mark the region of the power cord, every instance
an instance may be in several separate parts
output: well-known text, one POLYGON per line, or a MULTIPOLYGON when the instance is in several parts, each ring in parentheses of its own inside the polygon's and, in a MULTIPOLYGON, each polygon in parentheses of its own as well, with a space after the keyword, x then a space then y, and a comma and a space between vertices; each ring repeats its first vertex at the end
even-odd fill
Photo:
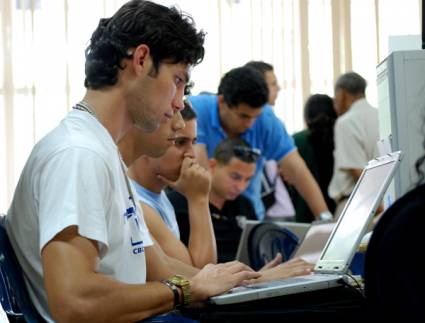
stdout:
POLYGON ((351 282, 347 282, 343 279, 341 277, 340 283, 345 286, 356 292, 360 297, 364 299, 365 297, 363 288, 357 279, 352 275, 348 273, 346 274, 351 280, 351 282), (353 282, 354 284, 354 285, 352 284, 353 282))

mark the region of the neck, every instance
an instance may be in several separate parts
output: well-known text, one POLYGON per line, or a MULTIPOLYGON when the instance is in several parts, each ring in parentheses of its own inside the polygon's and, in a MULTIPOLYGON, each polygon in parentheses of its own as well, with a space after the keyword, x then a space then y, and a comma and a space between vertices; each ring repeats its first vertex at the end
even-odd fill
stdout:
POLYGON ((220 210, 223 208, 225 201, 225 199, 216 194, 213 188, 212 187, 209 196, 209 203, 210 203, 216 207, 216 208, 220 210))
POLYGON ((145 156, 141 156, 133 163, 128 170, 128 176, 137 182, 142 186, 147 189, 158 194, 165 188, 166 184, 160 180, 156 176, 156 172, 150 166, 149 157, 145 156))
POLYGON ((123 96, 119 88, 113 88, 106 90, 87 90, 86 94, 83 99, 86 104, 95 115, 98 120, 106 129, 116 143, 124 136, 126 132, 130 130, 133 125, 128 114, 123 96))

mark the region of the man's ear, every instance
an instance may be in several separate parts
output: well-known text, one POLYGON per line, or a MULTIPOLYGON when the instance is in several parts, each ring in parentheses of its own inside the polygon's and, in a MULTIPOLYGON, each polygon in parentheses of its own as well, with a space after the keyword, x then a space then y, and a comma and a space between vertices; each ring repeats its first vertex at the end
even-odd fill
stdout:
POLYGON ((145 70, 150 71, 150 70, 152 66, 152 59, 150 55, 150 47, 145 44, 140 44, 140 45, 136 47, 133 53, 132 61, 133 65, 134 66, 136 71, 140 71, 145 70))
POLYGON ((221 94, 220 94, 217 96, 218 100, 218 106, 220 110, 224 108, 223 107, 227 104, 226 103, 224 100, 224 96, 221 94))

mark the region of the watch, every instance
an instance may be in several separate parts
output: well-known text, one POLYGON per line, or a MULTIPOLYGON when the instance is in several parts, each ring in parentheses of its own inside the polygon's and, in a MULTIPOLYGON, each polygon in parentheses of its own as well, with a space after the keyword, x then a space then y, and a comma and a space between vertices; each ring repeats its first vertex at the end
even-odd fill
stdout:
POLYGON ((333 217, 332 213, 328 211, 324 211, 319 214, 319 219, 323 221, 330 221, 334 218, 333 217))
POLYGON ((184 277, 180 275, 175 275, 167 279, 169 281, 173 284, 179 287, 182 291, 183 297, 183 301, 180 305, 186 306, 190 304, 191 302, 191 288, 189 280, 184 277))

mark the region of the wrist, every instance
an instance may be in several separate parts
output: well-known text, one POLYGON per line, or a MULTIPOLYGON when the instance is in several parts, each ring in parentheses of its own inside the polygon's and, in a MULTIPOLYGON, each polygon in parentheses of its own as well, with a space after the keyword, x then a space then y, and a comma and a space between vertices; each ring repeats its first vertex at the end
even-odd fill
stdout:
MULTIPOLYGON (((175 275, 166 280, 166 281, 178 288, 178 293, 177 302, 176 306, 188 306, 192 302, 191 285, 189 280, 182 276, 178 275, 175 275)), ((176 298, 176 294, 174 294, 175 296, 176 298)))
POLYGON ((197 302, 204 301, 206 298, 207 300, 208 295, 204 295, 203 291, 202 293, 202 288, 199 288, 199 286, 196 280, 196 277, 195 279, 191 278, 192 279, 189 279, 191 287, 192 298, 192 302, 196 303, 197 302))
POLYGON ((333 220, 333 216, 331 212, 329 211, 324 211, 319 214, 319 220, 324 221, 329 221, 333 220))
POLYGON ((160 282, 166 286, 172 291, 173 295, 173 300, 174 306, 172 307, 176 308, 179 305, 181 304, 181 292, 177 286, 168 280, 161 280, 160 282))
POLYGON ((194 213, 198 214, 200 212, 207 210, 209 210, 209 202, 208 195, 204 196, 201 196, 197 195, 199 196, 185 197, 187 198, 188 206, 188 210, 191 211, 197 211, 194 213))

